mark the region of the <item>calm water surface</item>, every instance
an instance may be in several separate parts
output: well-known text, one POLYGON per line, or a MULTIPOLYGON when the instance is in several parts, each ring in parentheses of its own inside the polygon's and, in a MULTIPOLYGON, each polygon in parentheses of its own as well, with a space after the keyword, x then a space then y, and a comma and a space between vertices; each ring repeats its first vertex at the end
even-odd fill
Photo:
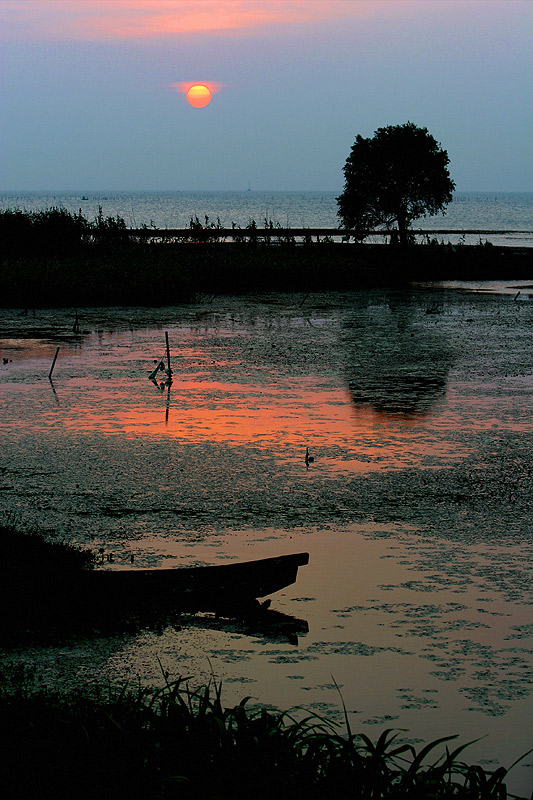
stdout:
MULTIPOLYGON (((2 661, 32 664, 43 681, 61 685, 104 678, 162 683, 158 659, 171 676, 192 675, 199 684, 213 673, 224 682, 226 703, 236 702, 246 695, 279 707, 300 706, 341 719, 338 684, 355 728, 377 736, 386 726, 404 729, 413 742, 458 733, 462 741, 487 736, 468 756, 507 766, 532 745, 531 478, 533 419, 533 305, 526 286, 493 284, 337 295, 288 296, 208 299, 193 306, 156 309, 89 309, 81 315, 82 334, 72 334, 73 312, 3 312, 0 328, 0 426, 0 482, 3 514, 81 544, 104 548, 117 564, 166 565, 208 564, 301 551, 310 553, 310 564, 300 569, 297 583, 272 597, 272 607, 308 623, 297 642, 201 615, 162 630, 5 654, 2 661), (165 353, 165 331, 169 332, 174 378, 171 389, 147 377, 165 353), (51 384, 47 376, 57 344, 61 348, 51 384), (316 460, 306 468, 304 457, 307 445, 316 460)), ((533 786, 531 766, 514 769, 510 787, 525 794, 533 786)))

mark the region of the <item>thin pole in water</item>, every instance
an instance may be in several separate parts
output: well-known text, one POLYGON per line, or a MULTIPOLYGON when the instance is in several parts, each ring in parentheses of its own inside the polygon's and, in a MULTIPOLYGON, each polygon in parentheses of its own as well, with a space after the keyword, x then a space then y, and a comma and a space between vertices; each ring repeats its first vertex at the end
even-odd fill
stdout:
POLYGON ((51 367, 48 376, 49 380, 51 380, 52 375, 57 358, 59 353, 60 347, 58 346, 55 353, 51 367))
POLYGON ((167 372, 169 380, 171 379, 172 372, 170 364, 170 354, 169 343, 168 332, 165 332, 166 345, 167 363, 167 372))

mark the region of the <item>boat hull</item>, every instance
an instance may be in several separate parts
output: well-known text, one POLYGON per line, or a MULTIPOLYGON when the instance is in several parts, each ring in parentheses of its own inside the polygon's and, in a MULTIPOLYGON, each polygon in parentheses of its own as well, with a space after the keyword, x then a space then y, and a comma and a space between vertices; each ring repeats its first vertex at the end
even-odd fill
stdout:
POLYGON ((299 567, 308 563, 309 557, 307 552, 252 561, 224 564, 212 566, 168 569, 94 569, 84 574, 82 588, 89 601, 111 603, 127 599, 129 603, 156 606, 169 603, 180 608, 214 608, 222 604, 250 601, 270 595, 296 582, 299 567))

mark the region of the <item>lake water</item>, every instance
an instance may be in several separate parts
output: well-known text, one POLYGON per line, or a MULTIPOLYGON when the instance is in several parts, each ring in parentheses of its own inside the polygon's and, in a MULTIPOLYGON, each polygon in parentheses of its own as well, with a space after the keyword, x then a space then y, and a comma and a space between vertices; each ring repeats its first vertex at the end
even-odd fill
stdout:
MULTIPOLYGON (((311 556, 294 585, 272 596, 272 608, 306 622, 296 640, 203 615, 179 620, 157 632, 148 631, 2 654, 1 664, 26 663, 42 681, 61 686, 104 679, 163 683, 158 660, 172 677, 191 675, 195 683, 221 678, 228 705, 248 696, 284 709, 296 705, 341 721, 340 687, 354 729, 376 737, 386 727, 407 729, 403 736, 416 743, 455 733, 464 741, 487 737, 466 752, 467 760, 481 759, 485 767, 507 766, 532 746, 532 685, 531 474, 533 430, 533 301, 523 283, 497 284, 317 295, 280 295, 237 299, 217 297, 189 306, 153 309, 85 309, 80 315, 82 334, 73 335, 71 311, 3 312, 0 327, 0 444, 1 508, 6 518, 105 551, 117 564, 187 566, 305 551, 311 556), (171 389, 147 378, 165 352, 165 331, 169 334, 174 378, 171 389), (57 344, 61 347, 51 383, 47 377, 57 344), (306 446, 315 459, 306 467, 306 446)), ((525 795, 532 791, 532 758, 512 772, 508 787, 525 795)))
MULTIPOLYGON (((122 216, 129 227, 137 227, 143 224, 164 228, 178 228, 187 227, 191 218, 197 215, 203 223, 206 214, 213 223, 219 218, 223 225, 230 227, 232 223, 245 227, 253 218, 260 228, 266 220, 292 227, 339 227, 335 192, 184 192, 97 193, 75 194, 65 192, 57 193, 27 193, 14 194, 0 193, 0 208, 45 209, 52 206, 62 206, 72 212, 82 211, 86 218, 93 219, 101 205, 104 215, 122 216)), ((458 192, 448 207, 446 214, 419 220, 415 226, 428 230, 433 229, 517 230, 530 232, 526 234, 482 235, 482 240, 501 245, 533 246, 533 193, 490 193, 458 192)), ((460 235, 448 234, 436 238, 456 243, 462 240, 460 235)), ((465 236, 464 242, 478 244, 480 236, 465 236)))

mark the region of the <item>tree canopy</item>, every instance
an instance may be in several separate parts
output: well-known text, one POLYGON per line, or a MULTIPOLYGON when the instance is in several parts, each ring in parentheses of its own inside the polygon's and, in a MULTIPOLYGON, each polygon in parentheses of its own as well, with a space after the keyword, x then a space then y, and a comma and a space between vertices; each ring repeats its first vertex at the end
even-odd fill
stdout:
POLYGON ((363 239, 368 231, 384 226, 388 228, 397 226, 399 243, 404 244, 409 241, 408 230, 413 220, 427 215, 432 216, 442 211, 451 200, 455 184, 450 178, 448 169, 449 159, 448 154, 427 130, 407 121, 405 124, 378 128, 373 137, 365 138, 358 134, 344 167, 345 184, 343 193, 337 198, 339 216, 344 227, 356 230, 358 239, 363 239))

